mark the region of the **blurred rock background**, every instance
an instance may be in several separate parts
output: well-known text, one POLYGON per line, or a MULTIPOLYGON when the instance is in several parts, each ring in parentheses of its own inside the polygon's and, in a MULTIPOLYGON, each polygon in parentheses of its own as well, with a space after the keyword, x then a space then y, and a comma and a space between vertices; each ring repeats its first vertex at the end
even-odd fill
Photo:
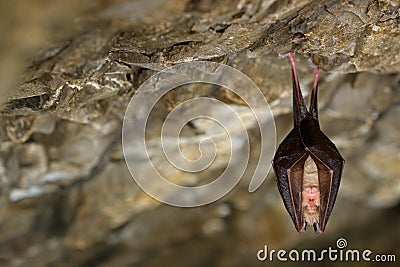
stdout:
MULTIPOLYGON (((0 266, 257 266, 256 252, 267 244, 270 249, 323 249, 336 246, 336 240, 341 237, 347 239, 349 248, 370 249, 375 253, 396 254, 399 261, 400 228, 399 224, 400 174, 400 53, 399 1, 314 1, 234 0, 138 1, 116 0, 78 1, 1 1, 0 32, 0 111, 0 266), (309 60, 323 69, 320 79, 320 119, 323 130, 334 140, 346 161, 342 182, 336 205, 324 234, 317 236, 311 231, 301 235, 296 232, 277 192, 274 173, 270 174, 260 189, 250 195, 247 190, 250 177, 245 177, 234 190, 222 199, 207 206, 189 209, 172 207, 160 203, 149 197, 134 183, 124 162, 121 144, 122 119, 129 100, 140 85, 155 72, 174 64, 195 60, 209 60, 228 64, 247 74, 263 91, 275 116, 279 143, 291 128, 291 75, 288 60, 278 55, 297 50, 300 80, 305 94, 311 86, 314 72, 309 60)), ((242 101, 223 88, 195 87, 170 93, 163 98, 150 123, 151 130, 159 127, 169 110, 184 100, 199 95, 212 96, 234 106, 243 105, 242 101)), ((259 132, 250 127, 251 147, 257 148, 259 132)), ((180 180, 184 184, 196 185, 204 180, 200 179, 180 180)), ((219 174, 224 166, 210 166, 209 173, 219 174)), ((146 137, 150 142, 159 138, 155 129, 146 137)), ((327 265, 341 265, 341 262, 323 262, 327 265)), ((280 262, 265 262, 273 267, 280 262)), ((256 148, 250 166, 257 156, 256 148)), ((194 134, 187 128, 186 135, 194 134)))

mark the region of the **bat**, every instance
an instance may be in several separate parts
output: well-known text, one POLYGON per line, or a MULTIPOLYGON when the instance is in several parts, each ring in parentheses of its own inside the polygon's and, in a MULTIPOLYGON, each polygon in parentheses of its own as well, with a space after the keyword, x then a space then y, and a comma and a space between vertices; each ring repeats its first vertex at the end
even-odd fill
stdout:
POLYGON ((332 211, 338 191, 344 165, 344 160, 333 142, 321 131, 318 119, 318 109, 317 102, 318 80, 319 68, 316 67, 309 111, 306 107, 299 84, 295 62, 293 53, 289 53, 290 61, 292 69, 293 91, 293 107, 294 127, 285 138, 279 146, 272 162, 277 179, 277 186, 286 208, 298 232, 305 232, 307 224, 314 226, 314 231, 318 234, 324 232, 329 217, 332 211))

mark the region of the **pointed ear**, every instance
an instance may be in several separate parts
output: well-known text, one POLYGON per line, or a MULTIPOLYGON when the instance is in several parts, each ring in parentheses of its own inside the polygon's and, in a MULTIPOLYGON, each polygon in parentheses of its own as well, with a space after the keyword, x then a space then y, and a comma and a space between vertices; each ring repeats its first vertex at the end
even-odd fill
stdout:
POLYGON ((310 113, 312 114, 313 118, 318 120, 318 111, 317 100, 318 82, 319 71, 319 67, 316 67, 315 72, 313 85, 313 89, 311 94, 310 109, 310 113))

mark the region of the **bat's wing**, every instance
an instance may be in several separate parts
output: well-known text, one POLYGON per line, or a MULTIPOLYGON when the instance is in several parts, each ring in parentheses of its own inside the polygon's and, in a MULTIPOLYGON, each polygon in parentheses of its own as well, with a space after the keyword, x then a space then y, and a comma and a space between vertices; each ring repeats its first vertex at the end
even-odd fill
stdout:
POLYGON ((344 161, 342 157, 334 144, 320 129, 318 123, 315 119, 307 118, 300 123, 300 134, 306 151, 309 153, 316 164, 318 169, 318 174, 320 190, 320 220, 319 224, 320 230, 323 232, 334 205, 338 191, 344 164, 344 161))
POLYGON ((279 191, 286 207, 298 231, 304 231, 304 220, 302 214, 302 196, 303 170, 304 164, 308 156, 301 141, 298 129, 294 128, 282 142, 278 148, 273 160, 273 165, 275 173, 277 177, 277 183, 279 191))

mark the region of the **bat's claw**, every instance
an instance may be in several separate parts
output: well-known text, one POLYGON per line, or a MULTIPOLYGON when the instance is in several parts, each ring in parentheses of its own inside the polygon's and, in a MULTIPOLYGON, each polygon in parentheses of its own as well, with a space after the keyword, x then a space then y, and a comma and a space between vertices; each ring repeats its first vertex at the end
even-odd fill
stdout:
POLYGON ((311 58, 308 58, 307 62, 309 66, 313 68, 317 68, 318 66, 313 62, 311 58))
POLYGON ((293 52, 291 51, 286 53, 280 54, 277 55, 282 58, 291 57, 293 56, 293 58, 296 52, 294 50, 293 52))

